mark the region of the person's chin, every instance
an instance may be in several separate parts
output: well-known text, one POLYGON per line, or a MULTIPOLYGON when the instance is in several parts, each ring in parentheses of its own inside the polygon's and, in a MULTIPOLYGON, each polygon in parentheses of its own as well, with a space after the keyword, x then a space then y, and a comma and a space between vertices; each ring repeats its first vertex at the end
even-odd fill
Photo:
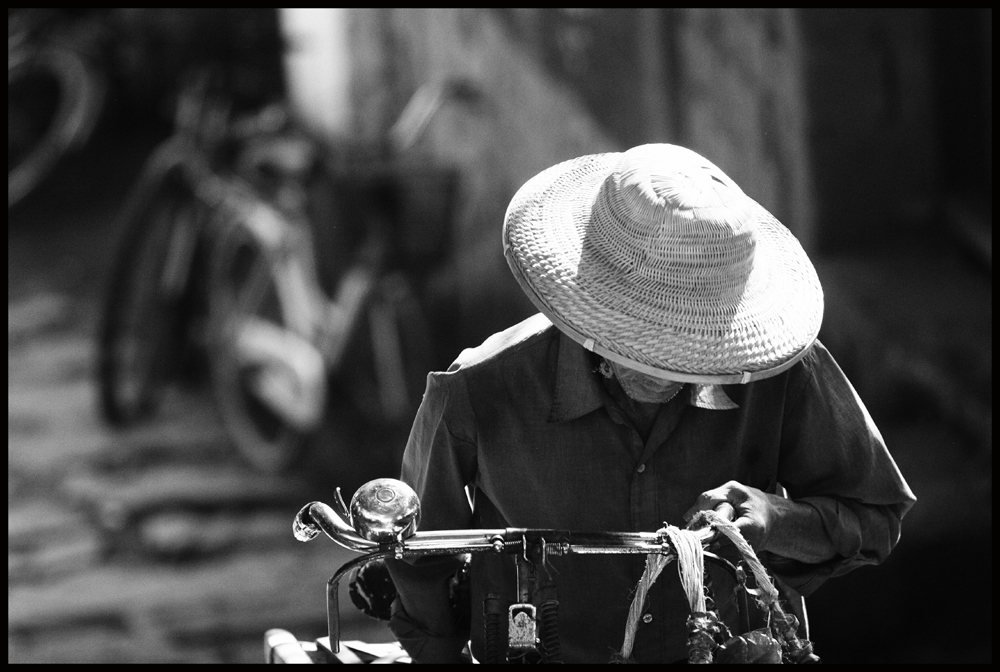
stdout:
POLYGON ((665 395, 660 394, 640 393, 627 393, 628 395, 633 401, 644 403, 663 403, 665 395))
POLYGON ((673 389, 662 391, 630 390, 622 386, 626 393, 632 400, 644 403, 665 403, 674 397, 679 390, 673 389))

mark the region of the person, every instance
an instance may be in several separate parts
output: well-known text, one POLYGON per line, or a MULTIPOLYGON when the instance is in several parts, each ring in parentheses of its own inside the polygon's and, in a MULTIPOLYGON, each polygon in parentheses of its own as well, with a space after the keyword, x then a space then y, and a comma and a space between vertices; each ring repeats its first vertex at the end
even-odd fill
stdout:
MULTIPOLYGON (((828 579, 885 559, 900 538, 901 520, 915 499, 861 400, 827 349, 817 339, 823 316, 823 292, 813 265, 794 236, 715 165, 691 150, 670 144, 648 144, 625 151, 584 156, 552 166, 524 184, 508 206, 503 229, 504 254, 516 280, 539 313, 462 352, 447 371, 431 373, 404 452, 400 476, 422 501, 421 530, 527 527, 573 530, 656 531, 665 523, 681 527, 700 509, 727 511, 790 600, 809 595, 828 579)), ((509 556, 473 553, 470 568, 471 626, 457 616, 448 592, 461 557, 386 562, 397 591, 389 627, 416 662, 458 662, 467 640, 478 661, 483 654, 483 598, 489 593, 514 597, 516 583, 509 556)), ((628 609, 643 568, 642 556, 569 556, 550 558, 558 583, 558 629, 564 662, 608 662, 622 644, 628 609)), ((664 572, 652 589, 631 650, 636 662, 674 662, 686 659, 686 620, 690 610, 675 572, 664 572)), ((719 614, 729 614, 732 590, 712 574, 719 614)))

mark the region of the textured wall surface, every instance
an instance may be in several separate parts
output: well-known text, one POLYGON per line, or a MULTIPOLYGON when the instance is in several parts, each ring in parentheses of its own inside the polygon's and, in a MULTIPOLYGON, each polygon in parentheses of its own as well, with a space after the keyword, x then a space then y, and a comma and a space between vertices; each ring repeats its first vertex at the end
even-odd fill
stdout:
POLYGON ((838 10, 804 10, 799 14, 808 48, 806 67, 808 89, 801 102, 809 105, 811 120, 809 138, 815 163, 818 241, 823 249, 833 252, 883 246, 902 229, 905 241, 925 232, 933 215, 940 177, 936 129, 930 10, 907 11, 842 9, 838 10))
POLYGON ((423 149, 441 161, 457 163, 463 169, 464 191, 457 217, 456 258, 463 310, 463 333, 473 340, 514 321, 530 310, 511 280, 502 257, 499 233, 507 202, 523 181, 556 162, 584 154, 618 150, 647 141, 672 141, 692 147, 718 164, 750 194, 786 224, 808 248, 812 238, 811 180, 805 138, 806 122, 802 86, 800 35, 794 12, 763 10, 616 13, 525 10, 509 13, 465 9, 399 10, 369 15, 368 30, 386 45, 363 82, 389 81, 396 91, 391 100, 382 93, 382 104, 399 106, 402 93, 422 82, 457 75, 476 81, 488 98, 478 110, 447 108, 431 128, 423 149))
POLYGON ((807 110, 804 98, 802 38, 795 13, 784 9, 698 9, 676 14, 680 64, 681 140, 720 166, 753 198, 767 208, 798 237, 808 251, 813 246, 813 188, 807 141, 807 110))
POLYGON ((398 111, 407 95, 422 83, 460 76, 473 82, 484 94, 477 105, 445 105, 415 151, 461 169, 461 190, 455 214, 454 282, 460 289, 460 330, 469 345, 533 312, 512 278, 503 258, 500 233, 506 207, 517 188, 534 174, 556 162, 584 154, 619 149, 582 105, 579 98, 569 87, 547 76, 538 62, 510 36, 492 12, 463 9, 420 10, 400 9, 385 14, 379 35, 392 44, 377 72, 394 72, 395 99, 390 102, 398 111))

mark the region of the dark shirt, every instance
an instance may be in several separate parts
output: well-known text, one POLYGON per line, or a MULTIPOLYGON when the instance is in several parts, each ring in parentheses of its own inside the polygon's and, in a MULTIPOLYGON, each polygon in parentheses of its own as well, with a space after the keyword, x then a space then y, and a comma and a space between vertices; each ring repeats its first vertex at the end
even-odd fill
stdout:
MULTIPOLYGON (((422 501, 421 529, 536 527, 573 530, 656 531, 666 523, 684 528, 682 516, 701 493, 732 480, 771 493, 783 486, 791 499, 814 506, 840 556, 815 566, 762 554, 761 558, 783 584, 806 596, 827 579, 885 559, 900 537, 900 520, 915 500, 860 399, 827 350, 817 341, 801 361, 778 376, 742 385, 710 386, 690 385, 659 409, 644 440, 603 384, 593 355, 555 329, 543 315, 537 315, 464 352, 446 372, 432 372, 404 454, 401 479, 413 487, 422 501)), ((560 637, 565 662, 608 662, 621 647, 632 594, 643 569, 643 556, 568 556, 551 559, 557 574, 560 637)), ((417 662, 455 662, 471 634, 457 626, 448 598, 448 582, 458 559, 425 558, 414 562, 388 563, 399 593, 389 626, 417 662)), ((632 653, 637 662, 667 662, 685 659, 688 607, 674 569, 663 573, 652 588, 632 653)), ((514 571, 509 556, 473 554, 471 651, 483 660, 483 596, 500 591, 509 605, 515 594, 514 571)), ((732 592, 714 578, 716 602, 725 603, 732 592)))

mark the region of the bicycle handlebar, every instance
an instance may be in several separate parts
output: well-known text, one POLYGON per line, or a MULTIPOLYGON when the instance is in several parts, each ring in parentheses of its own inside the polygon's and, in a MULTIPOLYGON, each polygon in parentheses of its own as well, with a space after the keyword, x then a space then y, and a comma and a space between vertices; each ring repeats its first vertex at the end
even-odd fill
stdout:
MULTIPOLYGON (((336 509, 321 502, 311 502, 299 511, 293 522, 293 532, 299 541, 313 540, 322 531, 335 542, 362 555, 344 564, 327 582, 327 605, 330 646, 334 653, 340 652, 339 585, 342 577, 379 557, 394 555, 396 559, 433 555, 452 555, 482 552, 517 554, 519 572, 523 562, 529 567, 540 561, 544 566, 548 556, 575 554, 653 554, 672 555, 681 563, 680 553, 671 540, 673 533, 669 528, 656 532, 576 532, 554 529, 529 528, 464 529, 418 532, 420 506, 416 493, 403 482, 392 479, 376 479, 361 487, 347 508, 337 487, 336 509)), ((786 614, 772 595, 766 602, 771 633, 782 649, 781 656, 793 662, 820 662, 808 640, 800 640, 795 633, 799 625, 794 616, 786 614)), ((745 591, 739 597, 744 630, 749 631, 746 593, 757 595, 765 585, 776 595, 776 591, 761 567, 762 576, 751 566, 758 583, 755 593, 744 584, 745 572, 724 558, 704 550, 704 560, 713 562, 728 570, 745 591)), ((715 537, 714 523, 692 531, 701 546, 707 546, 715 537)), ((711 649, 702 652, 703 641, 689 640, 693 661, 706 655, 711 663, 711 649)), ((522 585, 519 577, 518 594, 521 601, 531 601, 531 589, 522 585)), ((712 640, 711 632, 696 624, 695 631, 712 640)))
MULTIPOLYGON (((528 536, 546 540, 550 555, 583 554, 633 554, 670 553, 671 549, 666 535, 658 532, 622 532, 606 531, 586 532, 554 529, 528 528, 464 529, 417 532, 389 541, 366 539, 341 514, 322 502, 312 502, 301 509, 293 521, 293 532, 299 541, 310 541, 322 531, 333 541, 350 550, 361 553, 393 553, 397 559, 427 555, 442 555, 477 552, 511 552, 528 536)), ((704 546, 713 538, 714 532, 706 527, 694 532, 704 546)))
MULTIPOLYGON (((676 554, 666 534, 661 532, 588 532, 535 528, 462 529, 420 532, 416 530, 420 514, 418 497, 407 485, 394 479, 377 479, 362 486, 354 496, 349 507, 344 504, 339 488, 336 489, 336 508, 319 501, 310 502, 298 512, 293 521, 293 534, 300 541, 310 541, 323 532, 334 542, 361 555, 343 565, 327 582, 327 605, 330 645, 335 653, 339 651, 339 583, 345 575, 379 557, 393 555, 398 559, 435 555, 452 555, 483 552, 528 554, 528 544, 541 549, 542 557, 573 554, 676 554)), ((707 527, 694 531, 703 546, 712 540, 715 531, 707 527)), ((729 563, 706 551, 706 556, 725 565, 729 563)))

